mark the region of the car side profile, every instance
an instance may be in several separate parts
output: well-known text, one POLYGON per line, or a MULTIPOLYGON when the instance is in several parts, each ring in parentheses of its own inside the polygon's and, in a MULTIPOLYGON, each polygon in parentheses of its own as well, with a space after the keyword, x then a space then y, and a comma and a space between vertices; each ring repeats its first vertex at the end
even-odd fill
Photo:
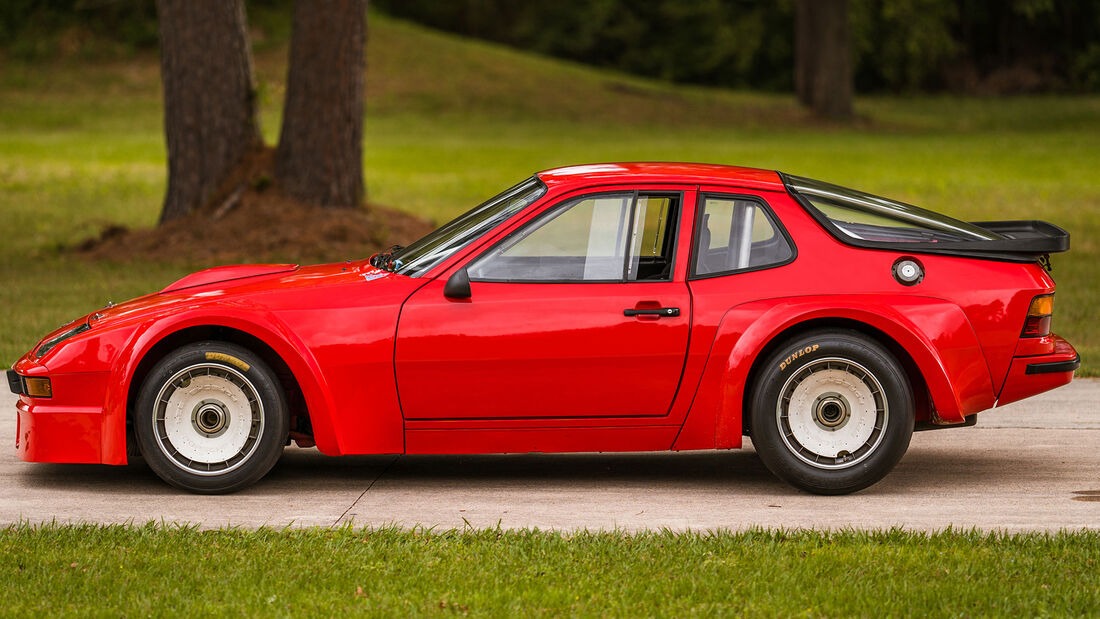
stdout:
POLYGON ((881 480, 904 455, 914 430, 974 425, 977 413, 1067 384, 1080 362, 1072 345, 1050 331, 1055 284, 1048 272, 1049 254, 1069 250, 1068 233, 1045 221, 963 222, 914 206, 814 180, 767 170, 703 164, 620 163, 575 166, 539 172, 413 243, 359 261, 311 266, 264 264, 220 267, 194 273, 153 294, 98 310, 53 332, 15 363, 7 378, 18 398, 17 452, 26 461, 121 464, 138 451, 156 474, 177 487, 200 493, 231 492, 254 483, 268 472, 290 441, 332 455, 654 451, 740 448, 746 435, 770 471, 798 488, 821 494, 851 493, 881 480))

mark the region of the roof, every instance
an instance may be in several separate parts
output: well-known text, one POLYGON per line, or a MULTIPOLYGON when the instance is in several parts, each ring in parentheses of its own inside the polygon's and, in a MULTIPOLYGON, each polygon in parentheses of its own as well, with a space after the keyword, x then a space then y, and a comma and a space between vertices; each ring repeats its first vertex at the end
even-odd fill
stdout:
POLYGON ((678 183, 731 185, 749 188, 777 191, 784 191, 784 184, 776 171, 753 168, 712 164, 664 162, 627 162, 590 164, 555 168, 537 173, 538 177, 548 185, 573 185, 622 182, 627 181, 637 183, 678 183))

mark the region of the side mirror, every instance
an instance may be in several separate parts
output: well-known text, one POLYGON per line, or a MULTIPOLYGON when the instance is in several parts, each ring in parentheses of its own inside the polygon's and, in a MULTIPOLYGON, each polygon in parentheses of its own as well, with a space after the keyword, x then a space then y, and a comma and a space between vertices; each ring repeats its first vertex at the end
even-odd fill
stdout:
POLYGON ((461 268, 452 275, 447 281, 443 291, 445 297, 455 299, 466 299, 471 297, 472 295, 469 277, 466 268, 461 268))

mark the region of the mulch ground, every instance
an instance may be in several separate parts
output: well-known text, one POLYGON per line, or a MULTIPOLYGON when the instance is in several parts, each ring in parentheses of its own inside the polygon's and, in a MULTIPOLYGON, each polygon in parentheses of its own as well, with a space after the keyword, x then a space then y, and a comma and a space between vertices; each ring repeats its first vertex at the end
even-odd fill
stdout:
POLYGON ((65 250, 91 260, 180 262, 210 264, 271 262, 320 263, 364 258, 394 244, 406 245, 430 232, 435 227, 431 222, 407 213, 375 205, 353 208, 325 208, 301 203, 283 194, 275 184, 257 181, 257 168, 253 166, 231 178, 211 203, 191 214, 151 229, 132 229, 118 225, 108 225, 97 235, 65 250))

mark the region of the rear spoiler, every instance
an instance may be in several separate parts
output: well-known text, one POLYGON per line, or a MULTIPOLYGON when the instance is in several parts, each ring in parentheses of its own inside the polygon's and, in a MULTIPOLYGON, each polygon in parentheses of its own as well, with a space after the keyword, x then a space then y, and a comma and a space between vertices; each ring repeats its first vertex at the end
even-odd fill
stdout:
POLYGON ((1037 262, 1050 271, 1049 254, 1068 251, 1070 246, 1070 234, 1065 230, 1048 222, 1036 220, 1020 220, 1016 221, 1002 221, 968 222, 1006 238, 1001 239, 946 242, 888 243, 878 242, 852 243, 868 247, 918 253, 942 254, 1009 262, 1029 263, 1037 262))
POLYGON ((1070 234, 1065 230, 1048 222, 1036 220, 1022 220, 1020 221, 991 221, 971 223, 989 231, 1005 236, 1005 240, 980 241, 967 243, 987 247, 991 251, 1003 251, 1012 253, 1041 254, 1060 253, 1070 250, 1070 234))

